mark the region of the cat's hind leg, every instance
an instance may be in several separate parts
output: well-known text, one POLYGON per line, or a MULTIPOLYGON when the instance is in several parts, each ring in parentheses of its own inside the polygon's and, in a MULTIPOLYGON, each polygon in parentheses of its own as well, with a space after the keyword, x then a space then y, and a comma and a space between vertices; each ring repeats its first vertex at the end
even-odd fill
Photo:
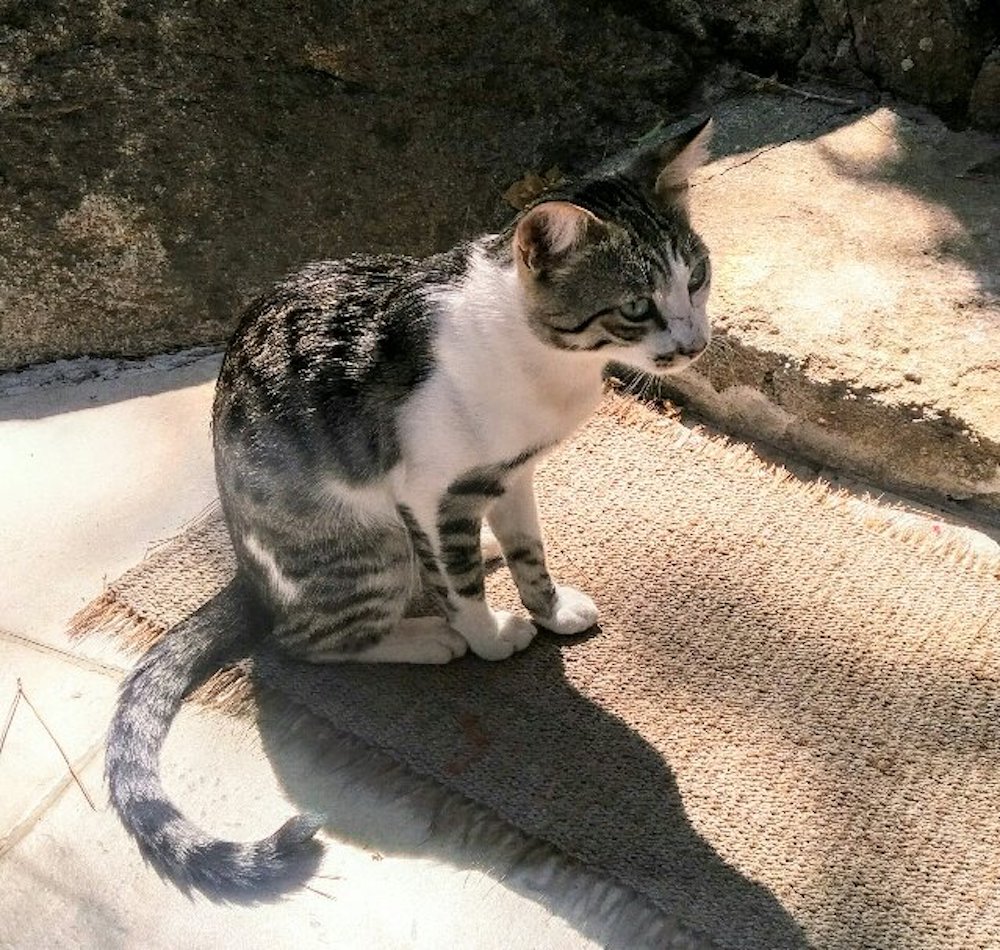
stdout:
POLYGON ((292 618, 276 627, 276 634, 283 648, 299 658, 318 663, 340 662, 442 664, 463 655, 467 650, 466 639, 450 628, 444 617, 396 617, 397 609, 390 616, 384 603, 378 613, 362 616, 345 616, 344 612, 333 609, 318 615, 312 612, 307 625, 299 624, 292 618), (309 629, 308 635, 300 632, 305 629, 309 629))
POLYGON ((273 637, 286 652, 310 662, 385 662, 442 664, 467 652, 466 640, 448 626, 443 617, 403 617, 419 584, 418 568, 411 540, 401 520, 387 520, 380 522, 344 523, 334 537, 310 544, 307 552, 292 560, 289 548, 279 552, 280 560, 287 564, 294 560, 299 566, 295 596, 283 603, 273 629, 273 637))

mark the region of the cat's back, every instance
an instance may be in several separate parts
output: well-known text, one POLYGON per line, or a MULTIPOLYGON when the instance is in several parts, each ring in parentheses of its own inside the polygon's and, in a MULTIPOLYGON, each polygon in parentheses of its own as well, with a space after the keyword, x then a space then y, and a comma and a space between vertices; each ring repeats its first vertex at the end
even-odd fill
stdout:
POLYGON ((266 457, 290 453, 304 457, 335 444, 350 478, 367 479, 385 470, 398 453, 394 432, 396 410, 432 373, 436 316, 427 291, 462 279, 465 255, 460 249, 424 260, 395 255, 361 256, 311 263, 266 291, 248 306, 227 349, 217 385, 212 423, 217 451, 236 446, 253 451, 255 463, 266 463, 266 457))
POLYGON ((255 375, 272 388, 311 379, 322 370, 335 372, 374 358, 371 343, 402 330, 391 317, 392 301, 411 281, 417 261, 403 257, 375 256, 312 262, 272 286, 248 305, 228 345, 220 377, 220 389, 237 388, 255 375))

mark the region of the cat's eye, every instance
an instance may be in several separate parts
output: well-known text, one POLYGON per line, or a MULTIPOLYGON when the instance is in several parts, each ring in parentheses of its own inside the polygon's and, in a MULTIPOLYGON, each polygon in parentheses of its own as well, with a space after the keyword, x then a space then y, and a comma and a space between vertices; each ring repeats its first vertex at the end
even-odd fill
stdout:
POLYGON ((637 298, 620 305, 618 309, 622 316, 630 320, 637 321, 644 320, 651 308, 651 301, 647 298, 637 298))
POLYGON ((695 266, 690 273, 688 285, 689 292, 693 293, 703 287, 707 281, 708 277, 708 271, 706 262, 703 258, 695 266))

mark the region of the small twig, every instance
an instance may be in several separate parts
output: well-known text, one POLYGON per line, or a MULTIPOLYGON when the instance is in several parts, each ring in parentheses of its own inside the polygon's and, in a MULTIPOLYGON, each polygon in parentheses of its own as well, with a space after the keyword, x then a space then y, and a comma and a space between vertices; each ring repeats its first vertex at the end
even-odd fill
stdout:
POLYGON ((19 684, 16 691, 1 734, 0 735, 0 753, 1 753, 9 731, 15 712, 21 697, 21 692, 19 684))
POLYGON ((756 160, 763 155, 796 141, 800 141, 817 133, 833 118, 856 111, 863 106, 859 103, 844 101, 848 103, 846 108, 839 112, 825 115, 809 129, 799 132, 788 138, 763 146, 752 152, 738 161, 728 165, 715 174, 702 176, 698 180, 691 183, 692 188, 697 187, 717 178, 727 174, 756 160))
POLYGON ((83 104, 66 104, 51 107, 31 110, 15 111, 11 113, 13 118, 20 120, 42 120, 70 115, 84 111, 88 107, 83 104))
MULTIPOLYGON (((977 637, 985 631, 987 627, 993 619, 995 617, 1000 613, 1000 607, 997 607, 989 614, 984 622, 977 630, 973 637, 977 637)), ((0 747, 2 747, 2 740, 0 740, 0 747)))
POLYGON ((338 900, 335 896, 318 889, 308 884, 302 884, 303 888, 329 900, 338 900))
POLYGON ((860 107, 860 103, 854 100, 811 92, 784 84, 772 77, 763 77, 747 71, 739 70, 740 74, 754 81, 758 89, 786 93, 797 96, 809 101, 814 101, 841 106, 851 106, 860 107))
POLYGON ((93 811, 97 811, 96 806, 69 760, 61 745, 47 725, 34 705, 24 691, 19 677, 17 683, 18 696, 22 698, 31 710, 58 750, 64 761, 70 774, 75 781, 93 811))

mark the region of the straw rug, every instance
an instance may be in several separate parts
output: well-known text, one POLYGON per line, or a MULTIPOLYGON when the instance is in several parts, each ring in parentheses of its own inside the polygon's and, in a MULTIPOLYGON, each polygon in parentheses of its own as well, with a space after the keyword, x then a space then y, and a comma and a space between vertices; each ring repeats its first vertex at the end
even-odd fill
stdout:
MULTIPOLYGON (((593 421, 540 470, 538 491, 554 575, 591 593, 602 610, 600 632, 571 640, 542 634, 526 652, 500 665, 467 658, 443 668, 369 667, 312 668, 263 653, 253 660, 251 676, 412 769, 485 806, 526 833, 626 883, 709 942, 729 947, 1000 947, 1000 563, 969 552, 941 526, 799 481, 725 440, 687 429, 654 410, 610 395, 593 421)), ((82 629, 111 625, 124 639, 150 639, 211 596, 231 570, 224 531, 216 516, 192 527, 120 579, 78 619, 82 629)), ((513 588, 503 568, 489 577, 494 604, 513 606, 513 588)))

